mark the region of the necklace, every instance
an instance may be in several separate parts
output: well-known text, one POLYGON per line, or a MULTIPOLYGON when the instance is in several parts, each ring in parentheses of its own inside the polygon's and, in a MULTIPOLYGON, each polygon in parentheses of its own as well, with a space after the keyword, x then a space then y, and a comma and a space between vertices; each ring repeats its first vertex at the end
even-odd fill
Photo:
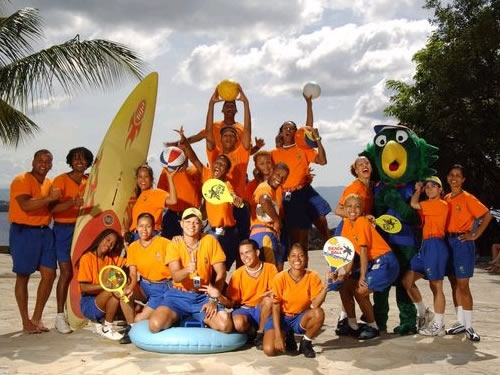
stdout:
POLYGON ((199 242, 200 242, 198 239, 194 245, 188 244, 184 236, 183 235, 183 240, 186 245, 187 248, 190 253, 197 250, 199 246, 199 242))
POLYGON ((245 268, 247 272, 247 273, 252 274, 256 274, 262 270, 263 266, 263 262, 260 262, 260 263, 259 267, 255 270, 250 269, 248 266, 245 266, 245 268))
POLYGON ((294 143, 290 145, 282 145, 282 148, 286 149, 291 148, 297 145, 295 144, 297 143, 294 143))

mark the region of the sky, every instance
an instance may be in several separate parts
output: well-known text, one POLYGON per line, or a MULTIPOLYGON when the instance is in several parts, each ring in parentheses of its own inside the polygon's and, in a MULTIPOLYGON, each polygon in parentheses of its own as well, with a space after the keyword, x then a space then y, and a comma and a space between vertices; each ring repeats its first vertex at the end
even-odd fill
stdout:
MULTIPOLYGON (((415 67, 411 57, 424 46, 433 28, 427 20, 432 16, 432 11, 422 8, 425 0, 247 0, 243 1, 205 0, 176 1, 170 0, 42 0, 12 0, 5 10, 9 13, 24 7, 38 8, 44 21, 44 38, 42 47, 62 43, 79 35, 81 39, 107 39, 125 44, 139 53, 147 65, 147 72, 159 72, 159 86, 154 127, 148 157, 157 177, 160 171, 159 155, 164 147, 163 142, 177 139, 174 130, 183 125, 186 135, 194 134, 204 127, 209 99, 220 80, 229 78, 239 82, 249 100, 252 119, 252 135, 263 138, 266 143, 265 149, 274 149, 274 138, 283 121, 294 120, 299 126, 305 123, 306 109, 301 89, 308 81, 316 81, 321 87, 321 96, 313 101, 314 125, 318 127, 329 160, 326 166, 313 166, 315 175, 313 186, 343 186, 352 181, 348 166, 374 137, 373 125, 382 123, 395 124, 397 119, 385 117, 383 113, 392 93, 384 87, 388 78, 411 82, 415 67)), ((96 153, 112 119, 137 82, 131 80, 123 83, 120 88, 104 92, 86 91, 67 97, 60 93, 36 112, 29 112, 30 117, 41 126, 41 131, 16 148, 0 145, 0 188, 8 187, 14 176, 30 169, 34 151, 43 148, 52 150, 54 162, 49 178, 68 171, 65 159, 70 148, 84 146, 96 153)), ((201 160, 206 160, 203 143, 194 147, 201 160)), ((215 120, 222 119, 220 104, 215 107, 215 120)), ((240 102, 236 120, 243 121, 243 108, 240 102)))

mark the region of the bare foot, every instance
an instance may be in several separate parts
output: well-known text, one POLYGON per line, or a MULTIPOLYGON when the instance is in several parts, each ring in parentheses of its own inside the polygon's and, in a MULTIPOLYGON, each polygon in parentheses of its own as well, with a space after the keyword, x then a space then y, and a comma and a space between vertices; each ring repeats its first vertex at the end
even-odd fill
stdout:
POLYGON ((35 325, 30 321, 29 323, 23 324, 23 333, 30 334, 36 334, 41 333, 41 330, 35 325))
POLYGON ((50 330, 49 328, 45 327, 41 321, 37 322, 33 320, 32 319, 32 324, 41 332, 49 332, 50 330))

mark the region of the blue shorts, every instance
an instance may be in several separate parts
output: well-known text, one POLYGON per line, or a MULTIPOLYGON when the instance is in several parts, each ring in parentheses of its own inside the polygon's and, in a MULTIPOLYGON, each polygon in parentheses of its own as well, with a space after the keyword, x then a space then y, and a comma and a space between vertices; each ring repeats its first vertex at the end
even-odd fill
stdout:
MULTIPOLYGON (((394 281, 398 278, 400 269, 398 260, 392 251, 391 251, 369 262, 365 280, 368 285, 368 289, 372 290, 376 292, 381 292, 394 283, 394 281)), ((352 273, 351 277, 359 280, 360 273, 359 268, 352 273)))
POLYGON ((162 282, 152 282, 143 278, 141 278, 139 282, 141 288, 143 292, 147 298, 147 306, 154 309, 161 305, 166 292, 172 287, 172 283, 170 280, 162 282))
MULTIPOLYGON (((299 324, 302 318, 308 310, 301 313, 291 316, 281 316, 280 321, 280 327, 283 331, 287 332, 292 329, 294 333, 301 334, 305 334, 305 329, 299 324)), ((272 314, 266 322, 264 327, 264 331, 275 328, 273 323, 273 319, 272 314)))
POLYGON ((71 263, 71 247, 75 224, 73 223, 69 224, 63 223, 54 223, 53 228, 56 254, 56 258, 59 263, 71 263))
POLYGON ((249 235, 250 225, 250 212, 249 207, 246 205, 242 207, 233 206, 233 215, 236 221, 236 226, 238 230, 238 243, 245 239, 248 239, 249 235))
POLYGON ((209 228, 206 232, 212 235, 217 239, 223 250, 226 256, 226 260, 225 262, 226 268, 228 271, 239 256, 239 241, 238 231, 236 227, 223 227, 224 234, 217 234, 216 228, 209 228))
POLYGON ((257 307, 240 307, 236 309, 232 312, 232 316, 237 315, 243 315, 248 317, 249 322, 254 328, 258 328, 260 323, 260 319, 261 311, 260 305, 255 306, 257 307))
POLYGON ((447 272, 447 276, 454 276, 457 278, 470 278, 474 275, 475 255, 475 248, 474 241, 461 241, 456 237, 448 237, 447 240, 449 247, 449 252, 447 272))
POLYGON ((300 189, 292 192, 283 194, 283 203, 286 219, 286 225, 291 228, 310 229, 314 219, 320 216, 325 216, 332 211, 330 206, 326 200, 320 196, 318 192, 314 188, 308 185, 300 189))
POLYGON ((57 268, 56 255, 54 245, 54 237, 52 229, 48 226, 38 227, 12 223, 10 227, 9 236, 9 246, 13 262, 13 272, 20 275, 30 275, 39 269, 40 265, 54 270, 57 268))
POLYGON ((267 227, 263 225, 254 225, 250 232, 250 239, 256 241, 259 247, 260 251, 260 259, 267 262, 275 264, 280 264, 284 263, 284 252, 280 240, 272 229, 267 227))
MULTIPOLYGON (((203 293, 194 293, 173 288, 170 288, 164 295, 161 305, 167 307, 178 315, 180 321, 190 316, 194 320, 201 323, 205 320, 205 311, 201 312, 203 305, 209 302, 209 297, 203 293)), ((223 305, 218 305, 218 311, 224 310, 223 305)))
POLYGON ((410 270, 423 274, 425 279, 432 281, 433 280, 443 280, 446 272, 448 257, 448 247, 444 239, 435 237, 423 240, 422 245, 418 253, 413 256, 410 262, 410 270))
POLYGON ((162 230, 161 235, 166 238, 171 239, 175 236, 184 234, 183 233, 180 223, 182 212, 178 212, 168 209, 164 213, 162 220, 162 230))
POLYGON ((97 296, 93 295, 82 295, 80 302, 80 309, 83 315, 87 318, 93 321, 99 321, 105 316, 105 312, 101 311, 97 306, 95 301, 97 296))

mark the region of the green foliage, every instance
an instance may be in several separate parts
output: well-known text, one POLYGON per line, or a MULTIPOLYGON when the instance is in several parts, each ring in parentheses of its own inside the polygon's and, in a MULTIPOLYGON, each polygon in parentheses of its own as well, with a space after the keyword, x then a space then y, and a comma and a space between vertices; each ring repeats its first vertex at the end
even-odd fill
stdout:
POLYGON ((96 89, 105 91, 116 87, 126 79, 140 79, 143 75, 143 62, 137 54, 122 44, 104 40, 81 41, 78 35, 70 41, 35 52, 32 47, 32 43, 42 38, 42 22, 37 9, 24 8, 7 17, 0 17, 0 141, 6 145, 17 146, 25 137, 33 135, 38 129, 37 125, 24 114, 25 111, 37 107, 43 99, 53 99, 58 88, 69 96, 83 89, 96 89))
POLYGON ((418 134, 430 143, 439 147, 439 160, 435 165, 443 178, 452 164, 459 163, 465 166, 467 172, 466 189, 470 191, 488 206, 500 207, 500 195, 497 190, 500 185, 500 101, 500 0, 457 0, 451 1, 427 0, 425 6, 430 9, 434 9, 434 17, 431 21, 436 28, 428 40, 426 47, 414 55, 413 60, 416 65, 416 72, 413 78, 413 84, 391 80, 387 82, 387 87, 395 92, 385 113, 395 117, 412 128, 418 134))

